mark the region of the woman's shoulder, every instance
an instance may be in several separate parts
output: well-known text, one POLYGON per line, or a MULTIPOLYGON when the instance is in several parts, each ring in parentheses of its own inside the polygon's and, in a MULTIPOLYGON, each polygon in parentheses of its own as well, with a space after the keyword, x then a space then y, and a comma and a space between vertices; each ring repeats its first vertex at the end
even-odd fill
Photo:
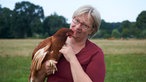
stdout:
POLYGON ((89 54, 90 52, 90 55, 95 56, 97 57, 97 54, 99 58, 99 54, 101 56, 105 55, 104 54, 102 50, 102 48, 101 48, 96 44, 93 42, 89 40, 87 41, 87 45, 86 49, 89 54))
POLYGON ((96 54, 102 52, 102 49, 96 44, 89 40, 86 41, 86 45, 85 48, 81 51, 84 51, 84 53, 87 53, 91 55, 92 54, 96 54))
POLYGON ((86 45, 86 47, 92 49, 97 50, 101 50, 101 49, 98 45, 93 42, 89 40, 87 40, 86 45))

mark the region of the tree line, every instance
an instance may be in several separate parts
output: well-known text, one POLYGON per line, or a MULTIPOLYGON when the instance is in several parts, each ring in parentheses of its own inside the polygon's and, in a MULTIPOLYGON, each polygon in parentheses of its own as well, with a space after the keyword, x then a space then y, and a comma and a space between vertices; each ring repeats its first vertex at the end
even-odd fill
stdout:
MULTIPOLYGON (((15 4, 15 8, 13 10, 9 10, 11 9, 4 7, 3 9, 0 4, 0 38, 44 38, 48 37, 52 35, 59 29, 62 27, 70 28, 69 27, 70 24, 67 23, 67 19, 63 16, 60 16, 56 13, 54 13, 49 16, 45 17, 44 15, 44 11, 42 7, 38 5, 36 5, 27 1, 21 1, 23 2, 18 2, 15 4)), ((137 17, 136 22, 131 22, 127 20, 122 21, 124 22, 109 23, 105 21, 102 18, 102 22, 99 31, 92 37, 95 38, 119 38, 117 39, 124 38, 133 38, 142 39, 146 38, 146 11, 142 11, 137 17)))

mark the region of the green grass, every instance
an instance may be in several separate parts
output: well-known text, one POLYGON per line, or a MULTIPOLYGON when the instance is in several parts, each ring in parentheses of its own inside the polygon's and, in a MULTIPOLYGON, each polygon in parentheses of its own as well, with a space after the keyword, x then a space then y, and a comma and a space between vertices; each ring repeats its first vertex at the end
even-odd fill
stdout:
POLYGON ((4 57, 0 56, 0 75, 1 73, 0 78, 0 82, 28 82, 29 71, 30 63, 30 57, 15 56, 10 56, 12 57, 6 56, 4 57))
POLYGON ((106 77, 105 82, 145 82, 146 80, 146 65, 145 67, 146 63, 146 55, 142 54, 144 55, 133 54, 129 55, 128 54, 126 55, 106 55, 105 58, 106 62, 106 66, 107 70, 106 71, 106 77))
MULTIPOLYGON (((146 40, 91 40, 100 46, 103 50, 105 54, 106 69, 106 73, 105 82, 145 82, 146 80, 146 51, 145 53, 146 45, 146 40)), ((31 60, 31 54, 34 48, 41 40, 29 39, 10 40, 6 40, 2 39, 1 41, 0 39, 0 74, 1 72, 0 78, 0 82, 28 82, 29 71, 31 60)))

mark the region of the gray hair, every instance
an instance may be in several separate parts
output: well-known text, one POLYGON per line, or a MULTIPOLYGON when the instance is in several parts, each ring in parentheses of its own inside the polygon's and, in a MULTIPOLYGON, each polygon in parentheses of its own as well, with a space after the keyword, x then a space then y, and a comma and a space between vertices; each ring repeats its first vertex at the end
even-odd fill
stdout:
POLYGON ((100 26, 101 22, 101 17, 99 12, 93 7, 89 5, 85 5, 80 7, 73 13, 72 19, 73 18, 80 15, 87 13, 88 13, 88 16, 92 17, 93 21, 93 26, 92 24, 93 31, 91 35, 92 36, 97 32, 100 26))

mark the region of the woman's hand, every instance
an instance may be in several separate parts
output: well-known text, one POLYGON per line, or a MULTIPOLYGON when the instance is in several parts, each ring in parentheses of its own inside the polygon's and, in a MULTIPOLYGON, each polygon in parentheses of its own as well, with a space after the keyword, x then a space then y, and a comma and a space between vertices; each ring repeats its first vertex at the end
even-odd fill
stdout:
POLYGON ((68 62, 72 61, 76 56, 75 57, 75 53, 71 46, 69 44, 65 44, 61 49, 59 52, 62 53, 68 62))

